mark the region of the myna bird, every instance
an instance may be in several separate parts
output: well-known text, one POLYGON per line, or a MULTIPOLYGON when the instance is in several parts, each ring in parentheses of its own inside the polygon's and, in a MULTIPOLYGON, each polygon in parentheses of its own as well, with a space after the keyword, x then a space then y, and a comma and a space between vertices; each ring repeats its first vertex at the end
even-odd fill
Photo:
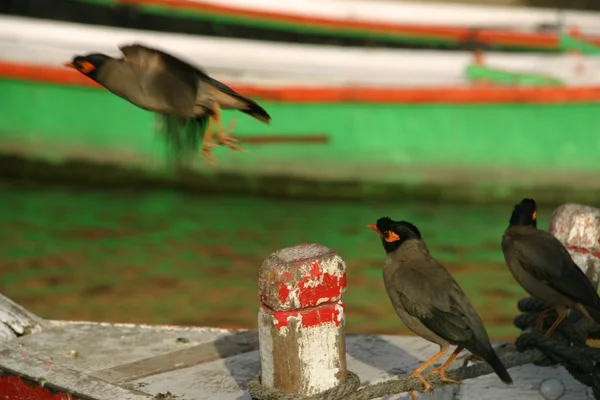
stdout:
POLYGON ((230 137, 229 132, 233 126, 224 131, 221 120, 221 109, 237 109, 264 123, 270 123, 270 115, 253 100, 241 95, 226 85, 212 78, 202 70, 165 52, 138 44, 132 44, 118 47, 124 56, 116 58, 97 53, 75 56, 66 66, 73 68, 100 84, 110 91, 142 109, 158 113, 164 116, 176 116, 182 124, 191 119, 196 120, 203 129, 207 118, 210 118, 202 143, 202 152, 205 157, 212 157, 211 149, 218 144, 213 143, 212 120, 217 123, 217 137, 220 143, 236 150, 243 150, 235 144, 237 140, 230 137))
POLYGON ((597 292, 591 282, 583 272, 574 262, 565 246, 554 236, 549 232, 537 229, 537 208, 534 200, 526 198, 514 207, 508 226, 502 237, 502 248, 506 262, 515 279, 532 297, 551 303, 553 307, 542 312, 538 318, 536 326, 537 331, 542 330, 544 320, 552 311, 557 311, 558 317, 546 333, 548 337, 560 324, 566 316, 568 309, 576 309, 589 319, 600 324, 600 299, 597 292))
MULTIPOLYGON (((446 377, 446 370, 464 348, 486 361, 505 384, 512 384, 512 379, 491 345, 488 335, 480 318, 463 291, 447 270, 432 256, 417 227, 406 221, 394 221, 385 216, 369 227, 379 234, 386 253, 383 269, 383 278, 386 289, 396 313, 409 329, 423 338, 440 346, 440 351, 424 363, 410 375, 418 378, 425 386, 423 393, 432 388, 421 373, 446 353, 451 345, 458 346, 442 366, 430 372, 439 374, 442 381, 448 383, 458 383, 446 377)), ((411 392, 411 399, 416 397, 411 392)))

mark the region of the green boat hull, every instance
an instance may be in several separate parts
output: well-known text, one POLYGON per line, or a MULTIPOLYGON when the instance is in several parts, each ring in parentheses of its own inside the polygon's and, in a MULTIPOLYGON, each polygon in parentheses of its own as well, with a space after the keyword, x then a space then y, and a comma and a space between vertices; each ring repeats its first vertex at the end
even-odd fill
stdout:
MULTIPOLYGON (((319 197, 315 190, 333 197, 378 197, 415 196, 477 200, 510 199, 518 193, 533 191, 543 198, 558 202, 564 198, 596 198, 600 184, 594 177, 600 172, 600 142, 595 131, 600 124, 600 103, 528 104, 382 104, 348 103, 321 104, 260 101, 272 116, 272 124, 265 125, 237 112, 224 112, 225 122, 238 115, 236 135, 245 140, 246 153, 235 153, 224 147, 214 150, 219 165, 209 168, 198 155, 193 169, 197 179, 213 182, 202 187, 217 190, 223 185, 245 191, 256 191, 262 178, 276 187, 270 191, 319 197), (307 139, 299 142, 268 142, 271 137, 307 139), (215 178, 229 176, 227 183, 215 178)), ((0 152, 5 155, 16 155, 25 160, 41 160, 57 168, 73 160, 114 165, 129 171, 135 170, 162 182, 174 182, 182 178, 167 167, 165 142, 155 134, 155 117, 104 90, 5 79, 0 81, 3 109, 0 118, 0 152)), ((3 168, 3 175, 23 175, 22 167, 3 168)))

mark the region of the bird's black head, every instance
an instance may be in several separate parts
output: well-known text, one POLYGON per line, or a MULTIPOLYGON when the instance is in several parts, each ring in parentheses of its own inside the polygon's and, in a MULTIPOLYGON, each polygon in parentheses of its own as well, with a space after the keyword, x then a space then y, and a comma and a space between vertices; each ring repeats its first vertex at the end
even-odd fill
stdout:
POLYGON ((381 236, 381 240, 386 253, 391 253, 397 249, 408 240, 413 239, 421 239, 421 234, 417 227, 411 223, 404 221, 394 221, 388 217, 383 217, 378 219, 377 223, 369 225, 368 227, 376 232, 381 236))
POLYGON ((513 211, 509 222, 509 226, 530 226, 537 227, 537 208, 535 200, 527 198, 524 198, 520 203, 515 206, 513 211))
POLYGON ((86 55, 75 55, 71 62, 65 63, 64 65, 70 68, 74 68, 85 75, 93 79, 94 79, 96 75, 98 70, 110 57, 104 54, 98 53, 93 53, 86 55))

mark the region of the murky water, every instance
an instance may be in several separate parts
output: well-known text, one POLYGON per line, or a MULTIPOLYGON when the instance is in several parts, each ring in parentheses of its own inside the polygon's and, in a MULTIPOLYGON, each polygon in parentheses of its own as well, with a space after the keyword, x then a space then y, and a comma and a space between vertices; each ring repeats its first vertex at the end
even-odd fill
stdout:
MULTIPOLYGON (((41 187, 19 187, 3 185, 0 198, 0 291, 45 318, 254 327, 259 303, 257 297, 257 271, 265 257, 277 249, 307 242, 321 243, 339 252, 347 262, 349 282, 346 298, 348 332, 407 333, 393 312, 381 280, 381 263, 384 255, 377 235, 365 226, 383 216, 411 221, 419 227, 433 254, 452 271, 482 316, 492 337, 496 339, 509 339, 518 333, 511 323, 516 313, 516 301, 525 294, 516 284, 504 264, 500 248, 500 238, 510 216, 511 207, 402 203, 307 202, 237 197, 207 197, 165 192, 88 191, 41 187)), ((539 209, 540 226, 546 227, 551 209, 539 209)))

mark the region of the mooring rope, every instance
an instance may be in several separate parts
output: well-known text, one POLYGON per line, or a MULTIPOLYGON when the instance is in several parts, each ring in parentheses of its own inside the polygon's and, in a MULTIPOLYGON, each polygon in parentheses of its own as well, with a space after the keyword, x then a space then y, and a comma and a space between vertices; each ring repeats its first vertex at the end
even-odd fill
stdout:
MULTIPOLYGON (((600 350, 586 345, 586 339, 600 335, 600 330, 584 318, 579 313, 573 312, 547 339, 543 332, 536 332, 531 328, 535 325, 538 315, 550 306, 534 298, 525 298, 518 303, 518 308, 523 313, 516 317, 514 322, 516 326, 524 331, 517 339, 515 343, 518 352, 501 355, 501 359, 506 368, 530 364, 543 366, 559 364, 565 367, 572 376, 586 386, 591 386, 596 399, 600 400, 600 350)), ((249 382, 247 388, 253 400, 365 400, 407 392, 424 390, 424 386, 416 377, 410 377, 361 386, 360 379, 355 373, 348 371, 348 376, 345 383, 313 396, 304 396, 285 392, 261 385, 259 377, 249 382)), ((460 381, 474 378, 492 373, 492 369, 487 363, 479 362, 473 365, 460 367, 446 372, 448 378, 460 381)), ((432 374, 426 377, 432 388, 443 385, 438 374, 432 374)), ((548 316, 547 321, 552 322, 552 318, 548 316)))

